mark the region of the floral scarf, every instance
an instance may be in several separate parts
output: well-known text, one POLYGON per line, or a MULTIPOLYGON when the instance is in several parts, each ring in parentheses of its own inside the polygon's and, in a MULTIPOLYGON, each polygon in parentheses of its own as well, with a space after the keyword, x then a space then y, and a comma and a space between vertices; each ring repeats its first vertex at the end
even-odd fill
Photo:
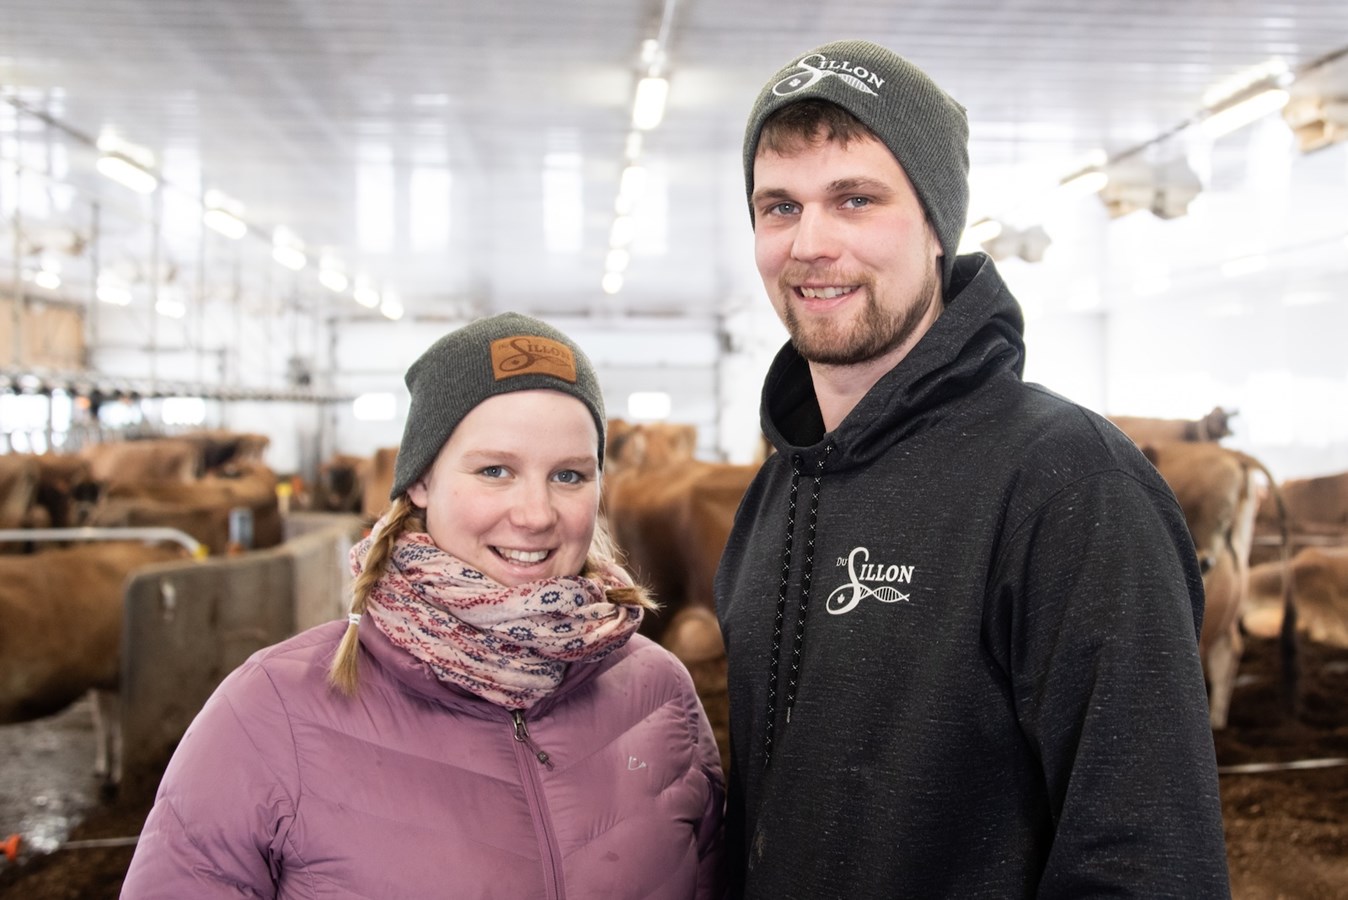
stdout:
MULTIPOLYGON (((409 532, 398 536, 385 572, 369 593, 366 614, 391 642, 430 666, 440 680, 459 686, 507 710, 526 709, 557 688, 570 662, 597 662, 627 642, 642 621, 642 608, 608 603, 605 590, 632 584, 624 571, 610 563, 599 578, 576 576, 541 580, 510 588, 490 580, 486 575, 439 549, 427 533, 409 532)), ((359 575, 371 544, 383 526, 382 520, 349 554, 353 574, 359 575)))

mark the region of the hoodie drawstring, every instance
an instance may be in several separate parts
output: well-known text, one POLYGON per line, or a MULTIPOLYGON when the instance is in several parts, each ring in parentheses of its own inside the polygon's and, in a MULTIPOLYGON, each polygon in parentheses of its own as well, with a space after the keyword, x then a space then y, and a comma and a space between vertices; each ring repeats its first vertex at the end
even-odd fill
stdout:
MULTIPOLYGON (((792 476, 788 500, 787 523, 773 632, 767 696, 766 723, 764 742, 764 767, 770 762, 774 735, 780 661, 793 550, 799 483, 802 476, 800 455, 792 457, 792 476)), ((823 468, 834 446, 829 442, 817 463, 812 485, 802 582, 793 637, 791 666, 786 693, 786 723, 790 723, 791 711, 795 702, 811 584, 819 500, 823 468)))

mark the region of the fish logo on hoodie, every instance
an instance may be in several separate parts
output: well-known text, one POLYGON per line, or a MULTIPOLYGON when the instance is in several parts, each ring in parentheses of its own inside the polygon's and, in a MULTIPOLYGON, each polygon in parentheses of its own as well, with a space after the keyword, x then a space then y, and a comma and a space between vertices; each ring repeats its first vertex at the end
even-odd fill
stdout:
POLYGON ((849 581, 832 590, 826 601, 826 609, 830 614, 839 615, 852 611, 865 599, 874 599, 882 603, 911 602, 910 593, 905 593, 894 585, 911 585, 916 566, 870 562, 870 551, 865 547, 856 547, 844 558, 838 558, 837 567, 847 567, 849 581))

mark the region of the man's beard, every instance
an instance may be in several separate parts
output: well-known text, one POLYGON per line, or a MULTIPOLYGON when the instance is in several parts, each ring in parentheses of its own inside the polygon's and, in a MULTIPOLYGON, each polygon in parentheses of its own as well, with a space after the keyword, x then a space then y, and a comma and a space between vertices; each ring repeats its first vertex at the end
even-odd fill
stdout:
MULTIPOLYGON (((862 303, 861 312, 845 322, 821 320, 806 326, 797 315, 794 305, 788 300, 784 305, 782 318, 794 347, 803 358, 812 363, 840 366, 866 363, 884 355, 910 339, 936 300, 940 283, 937 270, 933 266, 909 303, 893 311, 882 310, 876 300, 874 283, 860 283, 857 289, 865 295, 853 301, 862 303)), ((794 289, 782 284, 780 288, 794 297, 794 289)))

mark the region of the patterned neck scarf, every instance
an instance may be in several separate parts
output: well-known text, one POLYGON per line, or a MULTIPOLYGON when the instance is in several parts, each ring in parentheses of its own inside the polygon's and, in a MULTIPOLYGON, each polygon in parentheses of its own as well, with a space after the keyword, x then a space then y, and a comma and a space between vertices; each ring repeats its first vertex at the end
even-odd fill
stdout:
MULTIPOLYGON (((632 584, 620 568, 610 564, 598 579, 578 576, 547 579, 508 588, 438 548, 427 533, 411 532, 398 536, 386 570, 369 594, 366 614, 389 640, 429 666, 439 679, 463 688, 507 710, 527 709, 558 687, 570 662, 597 662, 627 642, 642 621, 642 608, 608 603, 605 590, 632 584)), ((353 574, 359 575, 371 544, 383 526, 382 520, 349 554, 353 574)))

